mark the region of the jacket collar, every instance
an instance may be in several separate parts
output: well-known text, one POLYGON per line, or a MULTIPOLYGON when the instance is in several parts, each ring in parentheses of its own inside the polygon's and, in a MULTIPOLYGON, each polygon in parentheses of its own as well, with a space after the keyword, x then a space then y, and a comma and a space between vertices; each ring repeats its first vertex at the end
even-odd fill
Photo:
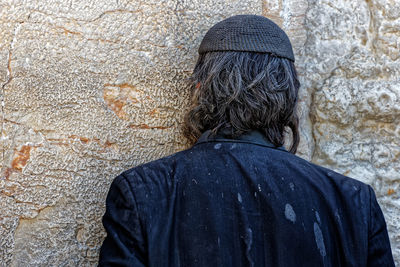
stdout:
POLYGON ((202 134, 199 138, 195 144, 195 145, 208 142, 230 142, 245 143, 254 144, 266 147, 282 150, 287 152, 287 151, 283 146, 279 147, 276 146, 269 141, 267 139, 260 131, 254 130, 242 135, 237 138, 233 139, 234 138, 228 138, 222 133, 213 134, 211 131, 212 130, 208 130, 202 134))

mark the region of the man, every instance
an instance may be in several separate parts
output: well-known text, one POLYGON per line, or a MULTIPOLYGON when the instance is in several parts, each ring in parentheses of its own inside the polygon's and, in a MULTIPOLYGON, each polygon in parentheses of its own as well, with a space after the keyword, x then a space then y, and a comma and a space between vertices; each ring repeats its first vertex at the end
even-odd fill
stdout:
POLYGON ((299 141, 296 107, 299 86, 294 65, 294 57, 289 39, 279 27, 267 18, 251 15, 239 15, 227 19, 213 26, 206 34, 199 48, 199 58, 192 76, 192 88, 193 104, 185 119, 185 134, 194 144, 191 148, 162 159, 139 166, 124 172, 114 180, 109 191, 103 223, 107 233, 100 255, 100 266, 291 266, 394 266, 385 221, 372 188, 367 185, 306 161, 294 155, 299 141), (293 141, 288 152, 283 147, 285 134, 290 128, 293 141))

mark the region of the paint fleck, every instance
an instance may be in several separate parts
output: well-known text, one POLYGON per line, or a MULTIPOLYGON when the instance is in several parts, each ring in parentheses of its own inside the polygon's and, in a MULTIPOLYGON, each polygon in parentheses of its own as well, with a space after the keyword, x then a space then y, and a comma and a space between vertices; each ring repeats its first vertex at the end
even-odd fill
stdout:
POLYGON ((326 256, 326 252, 324 243, 322 231, 317 223, 318 222, 314 222, 314 232, 316 243, 322 257, 326 256))
POLYGON ((353 185, 353 189, 356 191, 358 191, 358 187, 354 186, 353 185))
POLYGON ((254 196, 257 197, 257 192, 254 192, 254 196))
POLYGON ((252 232, 251 228, 247 228, 246 231, 246 235, 244 240, 246 245, 246 256, 249 263, 249 266, 254 266, 254 263, 251 257, 251 255, 250 253, 253 240, 252 239, 252 232))
POLYGON ((240 193, 238 193, 237 197, 239 202, 242 203, 242 197, 240 193))
POLYGON ((341 220, 338 210, 336 210, 334 216, 335 214, 335 217, 339 225, 341 225, 341 220))
POLYGON ((221 148, 221 144, 220 143, 216 143, 218 144, 215 144, 214 149, 220 149, 221 148))
POLYGON ((291 190, 294 191, 294 185, 291 181, 289 185, 291 190))
POLYGON ((262 185, 258 184, 258 191, 261 192, 262 190, 261 191, 261 186, 262 185))
POLYGON ((285 206, 285 215, 286 219, 290 220, 293 223, 295 223, 296 219, 296 215, 294 211, 292 206, 291 205, 287 203, 285 206))
POLYGON ((220 237, 217 238, 218 247, 220 247, 220 237))
POLYGON ((321 223, 321 221, 318 211, 315 211, 315 215, 317 220, 320 225, 321 223))
POLYGON ((237 145, 235 143, 231 145, 230 149, 232 149, 236 148, 237 145))

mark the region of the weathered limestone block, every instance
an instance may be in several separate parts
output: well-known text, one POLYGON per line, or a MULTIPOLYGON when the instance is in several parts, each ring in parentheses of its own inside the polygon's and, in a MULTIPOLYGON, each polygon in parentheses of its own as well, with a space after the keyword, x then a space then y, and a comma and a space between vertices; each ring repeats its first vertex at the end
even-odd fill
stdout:
POLYGON ((315 145, 312 161, 372 185, 376 192, 387 222, 393 251, 397 265, 400 265, 400 203, 399 199, 400 179, 400 67, 399 59, 400 37, 399 17, 400 2, 385 0, 351 1, 321 1, 309 1, 306 23, 308 37, 305 48, 305 76, 310 86, 307 90, 312 94, 311 115, 315 145))
POLYGON ((0 69, 1 95, 4 106, 1 110, 1 129, 0 230, 0 266, 91 266, 97 263, 99 247, 104 237, 101 218, 104 212, 105 197, 112 179, 123 170, 183 149, 188 145, 181 135, 182 114, 188 105, 188 92, 185 81, 194 65, 200 40, 210 26, 228 16, 243 13, 262 14, 261 2, 243 1, 76 1, 0 1, 0 69))

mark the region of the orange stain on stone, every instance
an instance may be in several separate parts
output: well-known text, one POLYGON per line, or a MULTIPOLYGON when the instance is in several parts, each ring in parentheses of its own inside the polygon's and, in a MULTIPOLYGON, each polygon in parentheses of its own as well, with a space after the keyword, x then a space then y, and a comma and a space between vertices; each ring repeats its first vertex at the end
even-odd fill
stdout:
POLYGON ((125 103, 121 100, 118 99, 118 95, 117 95, 110 91, 104 90, 103 97, 107 105, 118 117, 123 119, 126 115, 123 109, 123 108, 125 105, 125 103))
POLYGON ((63 28, 65 36, 66 35, 70 34, 75 35, 83 35, 81 33, 72 31, 65 28, 63 28))
POLYGON ((110 147, 113 143, 107 140, 106 141, 104 144, 105 147, 110 147))
POLYGON ((85 137, 80 137, 80 139, 79 137, 80 141, 86 144, 89 142, 89 139, 85 137))
POLYGON ((118 117, 122 119, 126 119, 126 114, 124 108, 126 105, 139 103, 139 99, 143 96, 143 93, 134 86, 130 84, 126 83, 120 84, 105 84, 104 86, 103 97, 107 105, 118 117))
MULTIPOLYGON (((67 138, 74 139, 73 141, 77 141, 78 140, 82 142, 84 144, 89 144, 90 142, 94 142, 101 146, 105 148, 111 147, 114 143, 107 140, 103 142, 103 141, 97 138, 91 138, 74 135, 67 136, 69 137, 67 138)), ((57 139, 55 140, 60 140, 69 141, 65 139, 57 139)))
POLYGON ((121 83, 123 84, 113 85, 114 86, 118 87, 122 89, 127 88, 134 90, 136 89, 133 85, 126 83, 121 83))
POLYGON ((8 179, 10 176, 12 172, 12 168, 6 168, 4 174, 5 179, 8 179))
POLYGON ((90 141, 91 141, 89 138, 85 137, 83 137, 75 135, 71 135, 67 138, 75 139, 79 139, 81 142, 86 144, 90 141))
POLYGON ((16 170, 21 171, 22 169, 26 164, 30 157, 30 155, 31 147, 29 146, 24 145, 19 151, 15 152, 14 158, 11 165, 12 169, 16 170))
POLYGON ((159 113, 157 109, 152 109, 154 110, 150 111, 149 115, 153 117, 158 113, 159 113))
POLYGON ((391 188, 389 188, 387 192, 387 193, 389 196, 395 193, 395 190, 391 188))

